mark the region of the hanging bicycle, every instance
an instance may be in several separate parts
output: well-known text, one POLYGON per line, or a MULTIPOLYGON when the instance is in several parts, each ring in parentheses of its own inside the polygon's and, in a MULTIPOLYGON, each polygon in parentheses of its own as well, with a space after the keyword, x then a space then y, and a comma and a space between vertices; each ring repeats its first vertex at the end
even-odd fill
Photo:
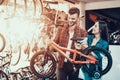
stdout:
POLYGON ((5 47, 6 43, 5 39, 3 35, 3 34, 0 33, 0 52, 2 52, 5 47))
POLYGON ((8 67, 10 64, 10 60, 9 62, 8 57, 11 57, 8 55, 4 56, 0 56, 0 63, 1 61, 0 66, 0 80, 9 80, 7 73, 10 72, 6 70, 5 69, 7 65, 8 67), (5 70, 6 72, 3 71, 5 70))

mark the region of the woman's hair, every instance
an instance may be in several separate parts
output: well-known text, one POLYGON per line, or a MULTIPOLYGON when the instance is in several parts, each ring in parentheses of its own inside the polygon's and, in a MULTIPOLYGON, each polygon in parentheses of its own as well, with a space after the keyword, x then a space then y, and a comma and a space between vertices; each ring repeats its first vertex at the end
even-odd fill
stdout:
POLYGON ((99 23, 100 34, 102 39, 106 40, 108 43, 109 41, 108 28, 107 23, 104 21, 100 20, 96 21, 99 23))
POLYGON ((76 13, 76 15, 77 13, 79 17, 80 11, 77 7, 73 7, 69 9, 69 14, 71 15, 76 13))

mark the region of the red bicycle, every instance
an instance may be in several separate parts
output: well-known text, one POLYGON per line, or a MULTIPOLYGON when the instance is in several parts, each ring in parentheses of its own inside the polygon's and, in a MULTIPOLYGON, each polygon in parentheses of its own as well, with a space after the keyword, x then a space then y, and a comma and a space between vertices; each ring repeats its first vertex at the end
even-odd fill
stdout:
MULTIPOLYGON (((99 47, 93 46, 87 48, 82 51, 78 51, 75 49, 68 49, 60 46, 53 41, 47 46, 52 46, 52 47, 66 58, 67 58, 67 60, 74 64, 78 64, 82 65, 86 72, 87 72, 93 76, 94 78, 99 79, 101 76, 102 75, 106 74, 111 68, 112 66, 112 59, 111 55, 108 51, 104 49, 99 47), (74 55, 73 56, 72 58, 65 54, 65 51, 69 51, 69 52, 74 55), (90 67, 91 64, 94 65, 95 70, 91 70, 90 67), (79 60, 76 60, 76 58, 79 54, 80 58, 79 60), (99 65, 102 65, 102 68, 100 69, 99 70, 99 65)), ((57 57, 48 50, 50 49, 44 49, 46 50, 42 50, 38 52, 34 55, 33 56, 31 59, 30 63, 30 67, 33 73, 37 76, 41 78, 44 78, 52 76, 54 74, 55 74, 56 69, 57 57)))

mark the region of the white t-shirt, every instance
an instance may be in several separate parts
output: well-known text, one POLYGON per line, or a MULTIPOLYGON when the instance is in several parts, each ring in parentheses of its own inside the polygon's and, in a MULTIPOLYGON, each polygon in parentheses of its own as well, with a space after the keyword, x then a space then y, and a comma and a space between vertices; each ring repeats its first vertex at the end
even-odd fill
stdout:
MULTIPOLYGON (((71 39, 73 36, 74 32, 69 32, 69 41, 68 42, 67 49, 71 49, 72 44, 72 40, 71 39)), ((68 51, 66 51, 66 55, 68 55, 69 57, 70 53, 69 51, 68 51)), ((67 59, 65 58, 64 62, 67 62, 67 59)))

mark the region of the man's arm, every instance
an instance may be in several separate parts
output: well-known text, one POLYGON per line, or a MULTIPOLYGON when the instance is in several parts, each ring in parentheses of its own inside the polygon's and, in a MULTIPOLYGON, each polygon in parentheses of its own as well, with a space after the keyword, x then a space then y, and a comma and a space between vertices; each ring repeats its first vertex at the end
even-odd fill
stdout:
POLYGON ((60 37, 62 28, 58 28, 57 34, 56 35, 54 39, 54 42, 58 44, 59 42, 60 37))

